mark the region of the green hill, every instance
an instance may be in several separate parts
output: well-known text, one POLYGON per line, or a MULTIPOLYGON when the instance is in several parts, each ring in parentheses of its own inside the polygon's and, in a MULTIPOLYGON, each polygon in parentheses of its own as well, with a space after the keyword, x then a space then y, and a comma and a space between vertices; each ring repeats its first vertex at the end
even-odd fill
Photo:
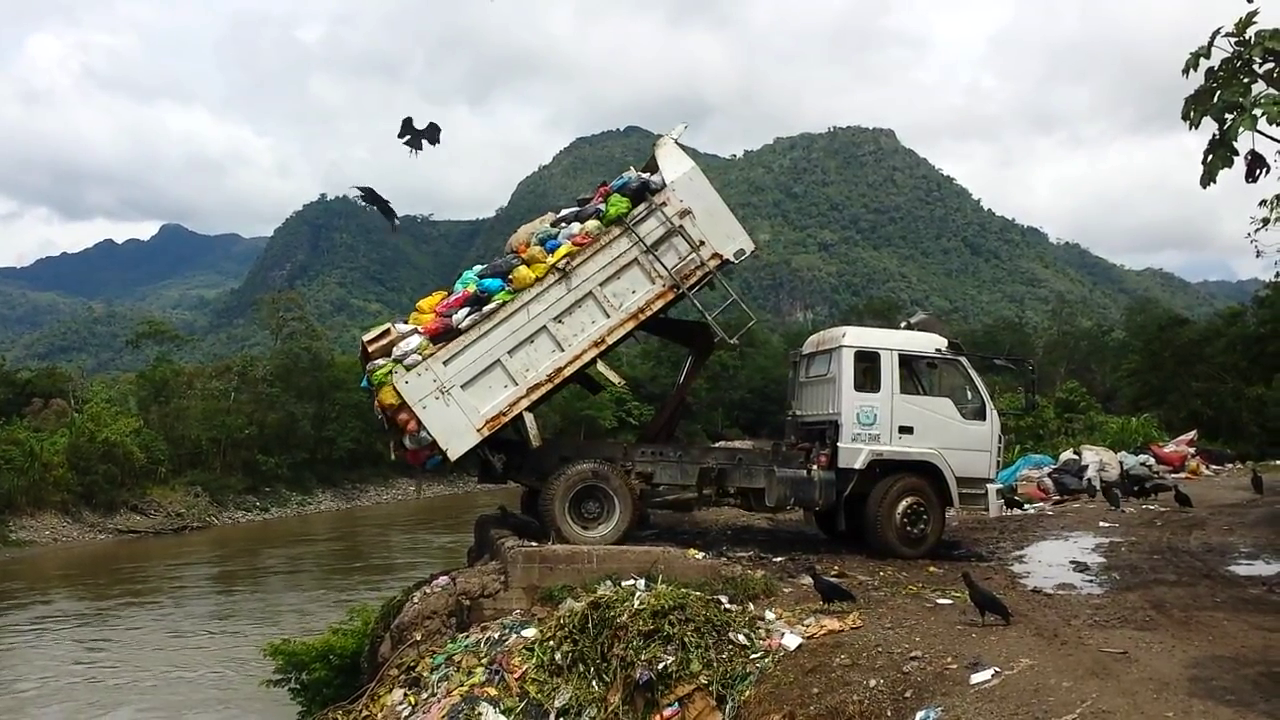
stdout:
MULTIPOLYGON (((782 138, 732 159, 692 152, 758 243, 759 253, 734 272, 751 306, 763 314, 828 322, 843 320, 849 308, 868 298, 886 298, 960 320, 1009 319, 1048 322, 1056 308, 1068 307, 1084 316, 1115 317, 1134 299, 1152 298, 1187 313, 1200 313, 1248 298, 1254 281, 1192 283, 1164 271, 1123 269, 1073 243, 1054 244, 1044 233, 987 210, 967 190, 900 142, 891 130, 851 127, 782 138)), ((95 340, 78 357, 106 356, 105 368, 126 360, 115 332, 139 312, 156 311, 184 318, 184 330, 201 338, 201 352, 217 353, 254 343, 254 309, 259 300, 276 290, 294 290, 302 298, 307 314, 347 347, 361 328, 409 310, 415 299, 449 283, 464 266, 494 258, 513 229, 545 211, 561 208, 599 183, 647 160, 655 134, 630 126, 577 139, 516 186, 507 203, 491 218, 447 221, 407 216, 394 234, 377 214, 346 197, 321 197, 297 210, 277 228, 236 287, 206 303, 218 283, 207 284, 197 300, 183 306, 184 288, 194 288, 199 272, 146 285, 149 299, 121 295, 121 283, 98 282, 99 296, 124 297, 125 303, 85 312, 83 299, 67 307, 66 284, 28 285, 24 302, 46 313, 78 314, 99 325, 95 340)), ((17 361, 77 357, 65 338, 79 321, 55 329, 15 320, 9 339, 24 338, 9 354, 17 361)))

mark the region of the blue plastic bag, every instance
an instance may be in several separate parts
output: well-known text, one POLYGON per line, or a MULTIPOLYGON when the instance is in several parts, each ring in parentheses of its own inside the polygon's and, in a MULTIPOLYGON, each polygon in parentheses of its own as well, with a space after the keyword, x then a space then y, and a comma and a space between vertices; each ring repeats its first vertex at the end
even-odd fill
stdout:
POLYGON ((1019 475, 1026 471, 1048 467, 1052 467, 1056 464, 1056 460, 1046 455, 1040 454, 1029 454, 1021 457, 1012 464, 999 472, 995 479, 996 483, 1003 486, 1009 486, 1015 483, 1019 475))
POLYGON ((506 284, 504 280, 497 278, 488 278, 477 281, 475 289, 478 294, 487 298, 491 298, 506 289, 506 284))

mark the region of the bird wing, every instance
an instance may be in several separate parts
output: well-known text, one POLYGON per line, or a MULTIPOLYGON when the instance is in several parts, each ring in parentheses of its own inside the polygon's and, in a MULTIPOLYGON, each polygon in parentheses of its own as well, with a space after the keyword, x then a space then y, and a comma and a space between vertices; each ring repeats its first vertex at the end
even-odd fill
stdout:
POLYGON ((442 129, 438 124, 433 121, 428 123, 424 129, 423 134, 430 145, 437 146, 440 142, 440 138, 442 129))
POLYGON ((411 116, 407 116, 402 119, 399 131, 397 137, 401 139, 418 134, 413 122, 413 118, 411 116))

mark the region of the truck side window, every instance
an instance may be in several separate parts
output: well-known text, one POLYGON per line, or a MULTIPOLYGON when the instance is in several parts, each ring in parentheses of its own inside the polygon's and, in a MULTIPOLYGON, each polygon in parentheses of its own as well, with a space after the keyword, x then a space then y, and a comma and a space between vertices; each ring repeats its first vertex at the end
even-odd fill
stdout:
POLYGON ((808 355, 805 359, 803 370, 803 379, 809 379, 819 378, 825 376, 830 372, 832 359, 832 351, 826 351, 808 355))
POLYGON ((881 353, 877 351, 863 350, 858 350, 854 353, 855 391, 859 393, 877 394, 881 392, 882 377, 881 362, 881 353))
POLYGON ((978 422, 986 421, 987 409, 984 399, 971 374, 959 360, 953 358, 920 356, 899 354, 900 390, 902 394, 949 398, 963 419, 978 422))

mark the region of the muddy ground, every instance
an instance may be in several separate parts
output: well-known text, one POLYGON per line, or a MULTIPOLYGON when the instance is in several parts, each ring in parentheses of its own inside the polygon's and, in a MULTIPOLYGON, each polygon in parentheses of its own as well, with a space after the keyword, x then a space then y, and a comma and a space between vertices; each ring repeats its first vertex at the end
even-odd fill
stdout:
POLYGON ((985 554, 985 561, 883 561, 834 545, 806 528, 800 515, 754 516, 728 509, 678 516, 657 513, 644 541, 692 546, 757 566, 784 579, 786 589, 776 606, 812 605, 817 598, 799 577, 811 561, 858 593, 864 627, 809 641, 781 659, 762 681, 744 710, 746 720, 781 718, 835 720, 912 718, 917 710, 934 703, 945 707, 944 718, 983 720, 1065 720, 1175 718, 1202 720, 1280 719, 1280 576, 1243 577, 1226 570, 1245 548, 1280 561, 1280 496, 1256 501, 1243 474, 1184 483, 1197 508, 1179 513, 1169 495, 1159 500, 1164 512, 1126 501, 1132 512, 1111 512, 1103 501, 1061 505, 1046 513, 961 519, 947 536, 985 554), (1027 588, 1011 569, 1018 551, 1039 540, 1077 530, 1116 539, 1100 547, 1102 594, 1048 593, 1027 588), (1016 616, 1011 627, 979 627, 977 615, 960 594, 954 606, 937 605, 932 600, 963 590, 958 575, 965 568, 1004 598, 1016 616), (995 665, 1004 671, 992 684, 969 687, 970 665, 995 665), (1098 527, 1101 520, 1119 527, 1098 527))

